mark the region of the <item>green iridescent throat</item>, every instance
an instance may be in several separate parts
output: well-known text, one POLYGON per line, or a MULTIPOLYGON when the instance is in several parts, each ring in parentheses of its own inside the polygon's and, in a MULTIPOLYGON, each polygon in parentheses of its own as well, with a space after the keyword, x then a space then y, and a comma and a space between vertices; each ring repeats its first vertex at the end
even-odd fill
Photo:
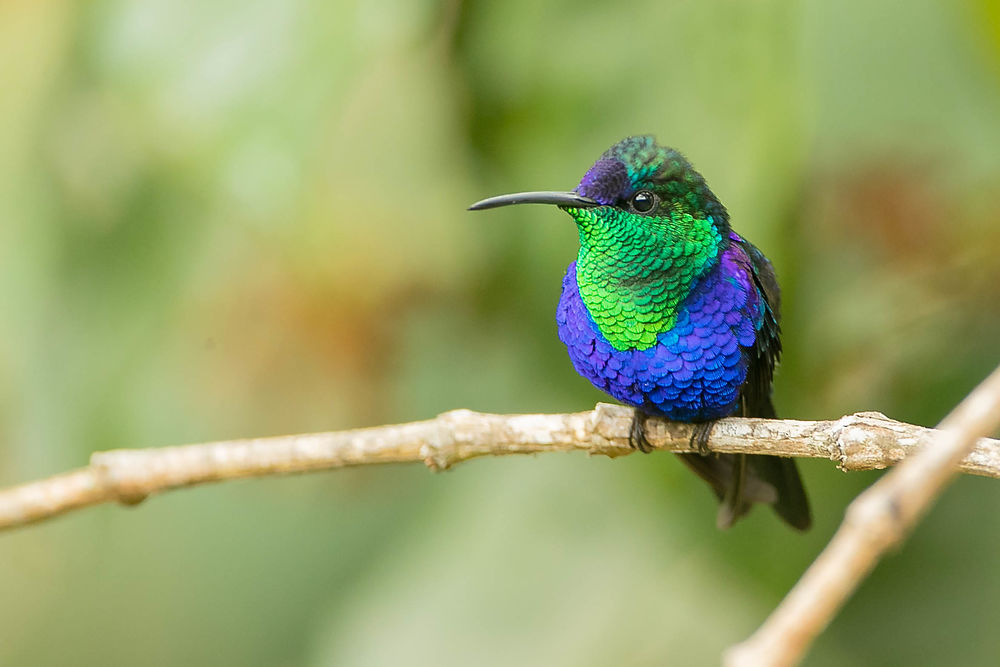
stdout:
POLYGON ((567 208, 578 224, 581 245, 576 268, 578 286, 583 301, 602 334, 617 350, 646 349, 656 344, 658 335, 674 328, 680 304, 690 291, 696 279, 716 262, 722 240, 711 216, 695 216, 687 212, 675 211, 667 217, 649 218, 607 206, 583 209, 567 208))

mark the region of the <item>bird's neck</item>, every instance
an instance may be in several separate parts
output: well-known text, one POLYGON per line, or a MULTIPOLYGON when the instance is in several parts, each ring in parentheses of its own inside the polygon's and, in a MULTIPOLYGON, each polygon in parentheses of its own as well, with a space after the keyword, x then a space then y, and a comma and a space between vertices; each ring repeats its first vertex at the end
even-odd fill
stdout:
POLYGON ((638 221, 627 213, 616 212, 610 216, 595 216, 582 220, 578 217, 581 244, 576 269, 581 298, 601 332, 616 349, 647 349, 656 344, 658 335, 673 328, 681 305, 699 279, 717 265, 719 256, 728 238, 721 235, 711 215, 695 217, 685 213, 661 219, 655 225, 646 220, 638 221))

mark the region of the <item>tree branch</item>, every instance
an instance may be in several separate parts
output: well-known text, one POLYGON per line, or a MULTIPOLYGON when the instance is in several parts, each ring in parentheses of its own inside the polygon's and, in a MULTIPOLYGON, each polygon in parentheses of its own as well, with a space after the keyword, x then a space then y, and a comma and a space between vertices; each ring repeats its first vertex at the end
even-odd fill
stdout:
POLYGON ((778 607, 753 636, 728 650, 724 661, 727 667, 785 666, 798 664, 815 638, 827 625, 844 603, 887 551, 900 544, 958 470, 968 471, 967 464, 977 451, 981 454, 983 442, 976 439, 1000 427, 1000 370, 999 366, 940 423, 940 430, 928 435, 928 445, 861 494, 847 508, 844 521, 828 545, 778 607))
MULTIPOLYGON (((241 440, 150 449, 118 450, 93 453, 88 467, 0 491, 0 530, 43 520, 77 509, 106 502, 137 503, 153 493, 227 479, 261 477, 382 463, 422 462, 437 471, 476 457, 563 451, 580 451, 614 457, 631 453, 628 442, 633 409, 601 403, 593 411, 569 414, 499 415, 460 410, 445 413, 433 420, 358 430, 241 440)), ((829 421, 806 421, 729 418, 717 422, 708 444, 713 451, 831 459, 843 470, 879 469, 895 464, 914 452, 933 431, 868 412, 829 421)), ((690 452, 691 425, 649 419, 647 432, 650 443, 663 451, 690 452)), ((960 465, 963 472, 1000 478, 1000 440, 982 439, 960 465)))

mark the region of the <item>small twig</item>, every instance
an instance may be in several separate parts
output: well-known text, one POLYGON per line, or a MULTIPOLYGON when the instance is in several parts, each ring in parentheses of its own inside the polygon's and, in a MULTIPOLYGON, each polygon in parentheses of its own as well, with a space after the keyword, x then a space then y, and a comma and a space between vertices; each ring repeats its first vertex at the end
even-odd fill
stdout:
MULTIPOLYGON (((613 457, 630 453, 628 438, 633 409, 600 403, 594 411, 570 414, 500 415, 455 410, 428 421, 350 431, 276 437, 150 449, 120 450, 94 453, 88 467, 0 491, 0 529, 40 521, 76 509, 107 502, 134 504, 155 493, 225 479, 269 476, 381 463, 422 462, 437 470, 477 457, 562 451, 581 451, 613 457)), ((932 430, 895 421, 877 413, 861 413, 832 421, 802 421, 728 418, 719 422, 713 430, 709 444, 714 451, 833 459, 844 470, 877 469, 895 464, 914 451, 932 430)), ((691 425, 649 420, 649 443, 663 450, 682 452, 690 451, 691 425)), ((962 464, 963 472, 1000 478, 1000 441, 983 439, 962 464)))
POLYGON ((724 663, 729 667, 782 667, 798 663, 814 640, 886 552, 900 543, 959 469, 963 470, 977 439, 1000 426, 1000 371, 999 367, 942 421, 937 432, 928 435, 927 446, 881 479, 854 500, 848 508, 843 523, 825 549, 756 633, 727 652, 724 663))

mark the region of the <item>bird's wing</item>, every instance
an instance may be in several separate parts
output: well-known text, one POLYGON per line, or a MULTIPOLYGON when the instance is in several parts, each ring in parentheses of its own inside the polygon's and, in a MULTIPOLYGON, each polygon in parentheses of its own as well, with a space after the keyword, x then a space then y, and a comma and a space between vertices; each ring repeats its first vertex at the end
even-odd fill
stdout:
MULTIPOLYGON (((756 333, 754 345, 743 351, 748 360, 748 375, 741 389, 740 402, 740 415, 750 417, 776 418, 776 414, 771 398, 771 388, 774 370, 781 353, 780 330, 780 292, 773 268, 769 260, 751 243, 741 238, 736 242, 742 247, 749 261, 748 269, 759 300, 748 299, 748 307, 754 308, 756 333)), ((794 459, 771 456, 746 456, 748 479, 764 480, 777 491, 777 500, 773 505, 776 512, 791 525, 801 530, 807 529, 811 524, 809 504, 794 459)))
POLYGON ((743 249, 748 261, 747 266, 756 294, 748 298, 747 308, 753 311, 749 314, 755 323, 756 333, 754 345, 744 350, 748 363, 748 372, 746 380, 741 389, 740 416, 774 418, 776 414, 771 399, 771 390, 774 368, 781 354, 780 330, 780 292, 773 268, 768 259, 750 242, 741 238, 735 242, 743 249))

